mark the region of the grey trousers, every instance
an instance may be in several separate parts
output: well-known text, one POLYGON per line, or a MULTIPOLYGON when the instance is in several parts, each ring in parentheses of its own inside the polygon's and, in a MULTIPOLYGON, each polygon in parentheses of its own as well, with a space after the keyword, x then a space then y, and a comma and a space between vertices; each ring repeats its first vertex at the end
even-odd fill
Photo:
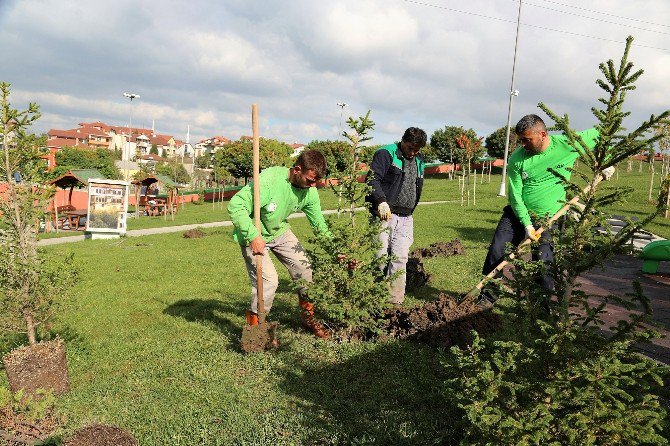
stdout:
POLYGON ((413 242, 413 216, 408 216, 404 217, 393 214, 389 221, 382 221, 382 227, 384 231, 380 233, 379 237, 382 245, 377 253, 378 257, 389 255, 396 257, 385 264, 384 271, 387 277, 398 271, 403 271, 390 285, 390 303, 395 304, 400 304, 404 301, 406 281, 406 266, 409 254, 409 250, 413 242))
MULTIPOLYGON (((265 313, 269 312, 272 306, 279 280, 277 272, 268 251, 273 252, 282 264, 287 268, 290 275, 293 280, 303 279, 312 282, 312 272, 311 265, 303 248, 294 233, 289 229, 285 233, 266 244, 266 250, 262 262, 263 293, 265 313)), ((255 260, 252 250, 249 246, 240 246, 245 261, 252 289, 252 299, 248 309, 257 314, 257 293, 256 286, 257 282, 255 260)))

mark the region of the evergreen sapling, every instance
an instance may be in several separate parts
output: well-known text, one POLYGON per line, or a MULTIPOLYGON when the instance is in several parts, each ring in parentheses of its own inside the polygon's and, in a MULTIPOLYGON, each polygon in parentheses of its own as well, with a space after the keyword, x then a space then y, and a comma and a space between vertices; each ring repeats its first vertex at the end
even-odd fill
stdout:
POLYGON ((580 289, 578 277, 617 253, 624 252, 633 234, 663 211, 670 181, 665 179, 655 212, 617 233, 607 230, 606 216, 599 210, 605 205, 620 202, 629 190, 619 187, 607 187, 599 182, 603 170, 625 161, 631 156, 651 148, 658 136, 647 137, 648 131, 669 115, 669 111, 651 117, 629 133, 621 126, 628 113, 622 110, 626 95, 643 71, 633 71, 627 56, 633 39, 629 36, 619 68, 611 60, 599 65, 605 79, 596 82, 607 95, 599 100, 603 107, 592 109, 600 136, 594 149, 589 149, 570 125, 568 115, 558 116, 544 104, 538 104, 579 152, 580 169, 573 169, 570 181, 554 172, 572 195, 579 195, 583 206, 574 207, 561 232, 554 231, 555 257, 550 269, 556 286, 553 291, 541 288, 533 278, 547 268, 543 263, 514 260, 514 276, 500 292, 502 297, 496 307, 505 323, 501 331, 485 340, 476 335, 472 347, 464 350, 455 347, 445 363, 455 377, 446 382, 447 395, 463 412, 463 444, 562 444, 581 445, 604 444, 668 444, 661 433, 665 411, 659 403, 658 393, 668 372, 667 368, 635 352, 633 345, 658 335, 648 326, 651 321, 651 307, 639 284, 625 297, 594 298, 580 289), (608 328, 602 316, 611 302, 636 311, 608 328), (603 327, 611 332, 604 336, 603 327))
POLYGON ((360 144, 371 139, 369 133, 374 127, 369 110, 366 115, 357 119, 351 118, 347 121, 350 130, 342 133, 350 142, 350 149, 346 155, 345 170, 335 173, 337 184, 331 186, 332 191, 340 200, 338 215, 327 219, 330 234, 318 234, 311 240, 313 247, 307 251, 313 268, 313 282, 299 284, 306 287, 310 302, 314 302, 317 316, 335 331, 345 330, 347 336, 377 331, 380 317, 388 306, 389 284, 394 277, 386 277, 383 270, 388 261, 388 256, 376 257, 380 247, 379 236, 382 229, 378 219, 371 219, 369 213, 357 211, 360 206, 368 207, 364 198, 369 194, 370 185, 358 181, 360 166, 359 158, 360 144))

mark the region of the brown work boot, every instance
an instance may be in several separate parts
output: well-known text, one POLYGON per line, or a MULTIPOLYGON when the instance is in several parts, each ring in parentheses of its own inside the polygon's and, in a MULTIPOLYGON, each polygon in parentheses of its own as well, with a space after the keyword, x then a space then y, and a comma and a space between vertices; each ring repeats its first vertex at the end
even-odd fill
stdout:
POLYGON ((330 334, 326 328, 315 318, 314 311, 314 304, 311 303, 305 300, 300 300, 299 305, 301 309, 301 316, 302 324, 304 328, 310 331, 317 337, 323 339, 328 339, 330 336, 330 334))
POLYGON ((258 325, 259 322, 257 314, 252 312, 248 309, 246 312, 246 317, 247 325, 253 326, 258 325))

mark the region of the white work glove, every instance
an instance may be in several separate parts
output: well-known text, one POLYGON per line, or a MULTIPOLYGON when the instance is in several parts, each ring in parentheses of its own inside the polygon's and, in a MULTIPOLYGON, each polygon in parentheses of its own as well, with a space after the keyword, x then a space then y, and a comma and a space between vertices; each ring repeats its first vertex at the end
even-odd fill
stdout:
POLYGON ((615 171, 615 167, 613 166, 611 166, 607 168, 602 170, 602 174, 605 180, 609 180, 613 175, 615 171))
POLYGON ((387 202, 383 202, 379 204, 378 209, 378 213, 381 220, 384 221, 390 220, 391 216, 391 211, 389 206, 387 202))
POLYGON ((539 240, 540 236, 535 229, 533 225, 527 225, 526 227, 525 225, 526 238, 528 238, 532 240, 532 241, 536 241, 539 240))

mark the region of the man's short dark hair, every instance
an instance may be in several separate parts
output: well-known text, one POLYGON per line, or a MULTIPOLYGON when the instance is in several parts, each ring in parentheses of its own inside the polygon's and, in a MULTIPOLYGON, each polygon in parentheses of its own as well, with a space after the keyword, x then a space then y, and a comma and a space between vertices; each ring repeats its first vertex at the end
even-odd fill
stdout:
POLYGON ((294 166, 300 166, 302 170, 313 170, 319 178, 323 178, 326 176, 327 164, 325 156, 317 150, 306 150, 300 154, 295 162, 294 166))
POLYGON ((423 147, 426 145, 427 137, 425 131, 419 128, 413 127, 409 127, 405 132, 402 138, 402 141, 411 144, 415 145, 418 147, 423 147))
POLYGON ((530 114, 521 118, 515 126, 515 130, 516 134, 520 134, 528 130, 539 130, 546 131, 546 126, 543 120, 538 116, 534 114, 530 114))

